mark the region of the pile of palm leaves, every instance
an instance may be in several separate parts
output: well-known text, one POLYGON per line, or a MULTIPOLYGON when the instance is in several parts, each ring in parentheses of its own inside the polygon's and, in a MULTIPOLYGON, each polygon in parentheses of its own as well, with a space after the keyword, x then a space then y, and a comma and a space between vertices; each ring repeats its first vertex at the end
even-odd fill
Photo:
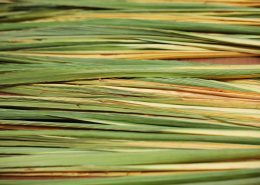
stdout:
POLYGON ((1 0, 0 4, 0 158, 0 185, 174 185, 260 185, 260 61, 260 2, 255 0, 105 0, 1 0), (223 57, 236 57, 235 62, 225 64, 221 63, 223 57), (203 58, 209 60, 219 58, 217 63, 193 61, 203 58), (247 64, 245 59, 252 59, 254 64, 247 64))

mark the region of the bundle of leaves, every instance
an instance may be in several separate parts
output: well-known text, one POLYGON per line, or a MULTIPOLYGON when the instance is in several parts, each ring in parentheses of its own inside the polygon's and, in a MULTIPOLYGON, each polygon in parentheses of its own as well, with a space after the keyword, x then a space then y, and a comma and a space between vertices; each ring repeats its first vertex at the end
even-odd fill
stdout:
POLYGON ((75 1, 67 0, 5 0, 0 2, 0 170, 0 184, 7 185, 178 185, 258 185, 260 180, 260 64, 258 56, 260 55, 260 2, 256 0, 190 0, 186 1, 172 0, 79 0, 75 1), (220 62, 223 57, 237 57, 237 62, 228 63, 195 62, 194 59, 203 59, 218 58, 220 62), (254 64, 248 64, 244 57, 255 59, 254 64))

